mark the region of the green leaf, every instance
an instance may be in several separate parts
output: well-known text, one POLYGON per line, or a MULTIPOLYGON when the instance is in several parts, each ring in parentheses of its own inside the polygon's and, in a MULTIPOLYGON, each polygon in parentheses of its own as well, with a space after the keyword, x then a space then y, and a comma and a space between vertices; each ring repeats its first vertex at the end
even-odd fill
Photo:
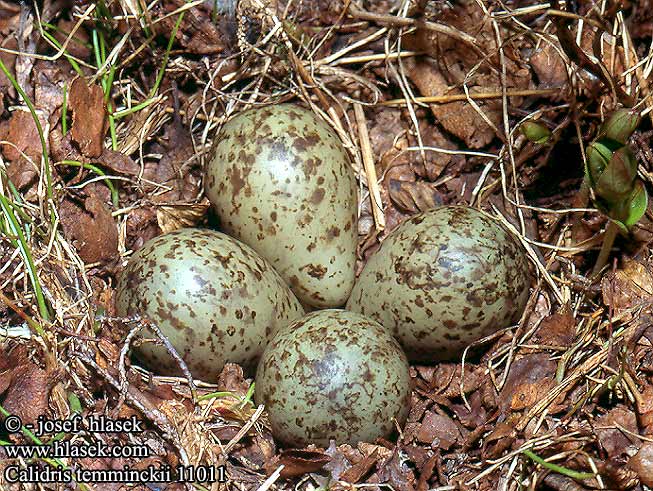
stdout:
POLYGON ((625 221, 626 227, 630 228, 636 224, 644 215, 647 209, 648 203, 648 196, 644 184, 641 182, 637 182, 635 188, 632 193, 629 206, 628 215, 625 221))
POLYGON ((641 120, 639 113, 635 113, 628 109, 620 109, 612 113, 602 126, 602 136, 624 145, 625 145, 628 140, 639 124, 641 120))
POLYGON ((72 392, 71 391, 68 395, 68 399, 71 411, 74 413, 82 414, 82 407, 81 402, 77 395, 72 392))
POLYGON ((525 135, 527 139, 532 142, 540 144, 544 144, 548 142, 551 136, 551 131, 545 126, 541 124, 531 121, 525 121, 520 127, 521 133, 525 135))
POLYGON ((594 188, 596 194, 610 203, 615 204, 628 198, 633 190, 634 183, 637 173, 637 161, 633 153, 629 148, 624 146, 613 152, 609 162, 600 176, 596 180, 594 188))
POLYGON ((589 145, 587 152, 587 160, 586 175, 591 186, 595 187, 597 181, 603 173, 609 162, 612 156, 612 150, 606 145, 598 141, 596 141, 589 145))

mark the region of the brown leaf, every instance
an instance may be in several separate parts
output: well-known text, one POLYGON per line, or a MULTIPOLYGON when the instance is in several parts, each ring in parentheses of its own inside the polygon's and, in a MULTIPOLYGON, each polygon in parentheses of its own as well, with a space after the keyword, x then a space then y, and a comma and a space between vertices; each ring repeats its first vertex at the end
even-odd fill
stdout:
POLYGON ((649 487, 653 487, 653 443, 648 442, 643 444, 639 450, 634 456, 630 458, 629 463, 630 468, 637 473, 641 483, 649 487))
POLYGON ((270 462, 266 463, 266 471, 268 475, 272 474, 280 465, 285 465, 280 474, 281 478, 287 478, 299 476, 320 470, 332 459, 324 452, 312 450, 292 450, 284 450, 278 455, 273 458, 270 462))
POLYGON ((541 43, 540 47, 536 50, 530 58, 530 64, 537 77, 540 84, 541 89, 561 87, 567 84, 568 76, 565 62, 559 54, 559 46, 558 49, 550 43, 541 43))
POLYGON ((63 230, 65 235, 77 249, 81 259, 86 263, 109 263, 117 259, 118 243, 118 232, 116 224, 111 214, 104 204, 92 194, 84 200, 83 207, 69 199, 64 199, 60 205, 59 212, 63 230))
POLYGON ((106 106, 104 100, 104 93, 101 87, 95 84, 89 87, 82 78, 77 78, 70 87, 69 103, 72 114, 71 136, 73 141, 78 145, 83 155, 91 158, 101 156, 104 147, 103 142, 108 127, 106 106))
POLYGON ((638 433, 637 423, 635 413, 624 406, 619 405, 597 420, 594 426, 595 433, 598 440, 601 445, 605 450, 610 458, 618 457, 634 447, 639 441, 619 429, 619 426, 634 434, 638 433))
POLYGON ((27 423, 34 424, 39 416, 47 414, 49 393, 51 389, 52 375, 30 362, 23 365, 20 365, 13 369, 12 374, 12 382, 6 392, 3 404, 4 408, 10 413, 19 416, 25 425, 27 423))
POLYGON ((557 367, 556 363, 550 359, 549 355, 544 353, 536 353, 527 355, 516 360, 512 365, 508 376, 500 394, 499 406, 504 414, 514 405, 528 407, 545 396, 549 390, 557 367))
POLYGON ((422 425, 417 434, 417 438, 420 442, 430 444, 435 447, 447 450, 462 439, 459 429, 450 417, 430 411, 428 411, 422 422, 422 425))
POLYGON ((156 210, 157 222, 162 232, 167 233, 182 228, 195 226, 203 219, 209 207, 208 199, 205 198, 201 203, 177 203, 170 205, 157 205, 156 210))
POLYGON ((389 179, 388 183, 389 195, 393 202, 403 211, 410 213, 415 213, 425 211, 436 207, 442 205, 443 199, 439 192, 432 183, 422 181, 410 182, 402 181, 394 179, 389 179))
MULTIPOLYGON (((490 143, 495 136, 495 132, 476 111, 469 103, 460 101, 430 105, 432 111, 438 122, 445 130, 461 139, 471 148, 481 148, 490 143)), ((448 84, 444 76, 440 73, 437 63, 430 59, 419 59, 421 60, 405 62, 409 76, 423 96, 441 96, 450 93, 448 84)), ((497 110, 487 111, 487 104, 479 103, 489 119, 497 128, 500 124, 500 114, 497 110)))
POLYGON ((428 484, 429 481, 433 475, 435 469, 440 457, 437 453, 429 458, 427 462, 420 468, 420 476, 416 487, 416 491, 427 491, 429 487, 428 484))
POLYGON ((378 465, 379 468, 378 473, 379 482, 388 484, 396 491, 414 491, 415 487, 416 481, 413 471, 409 468, 399 452, 399 448, 395 447, 391 457, 378 465))
POLYGON ((330 456, 330 462, 325 465, 324 469, 329 472, 330 477, 334 481, 338 481, 340 477, 347 469, 351 467, 351 463, 343 449, 345 447, 352 448, 347 445, 336 446, 335 442, 331 440, 329 448, 327 448, 325 453, 330 456))
MULTIPOLYGON (((42 149, 36 125, 30 113, 25 111, 15 111, 7 123, 0 124, 0 141, 4 140, 9 143, 0 144, 0 149, 5 157, 10 163, 7 168, 8 177, 19 190, 26 189, 34 184, 38 176, 38 171, 42 154, 42 149)), ((42 127, 45 121, 41 120, 42 127)))
POLYGON ((493 431, 484 439, 482 448, 481 455, 484 460, 494 458, 503 453, 506 449, 510 448, 516 437, 516 431, 514 425, 510 422, 506 421, 495 424, 493 431))
POLYGON ((251 384, 245 380, 243 370, 240 365, 233 363, 226 363, 218 377, 217 384, 218 390, 230 392, 238 396, 244 397, 247 393, 251 384))
POLYGON ((341 474, 340 480, 354 484, 358 483, 360 480, 368 474, 379 458, 379 453, 377 448, 372 453, 366 456, 360 461, 341 474))
POLYGON ((631 308, 644 305, 650 305, 653 301, 653 269, 649 263, 644 263, 633 260, 627 260, 621 269, 609 273, 603 277, 601 284, 603 300, 606 305, 614 309, 614 315, 618 315, 631 308))
POLYGON ((575 337, 575 320, 571 312, 566 311, 553 314, 543 319, 533 337, 534 344, 539 344, 547 346, 554 346, 567 347, 571 345, 575 337))
MULTIPOLYGON (((76 30, 74 35, 67 44, 66 49, 67 53, 83 60, 87 60, 91 52, 89 46, 89 36, 83 26, 82 26, 76 30)), ((60 19, 58 23, 58 27, 53 36, 62 44, 69 38, 71 33, 77 22, 72 20, 60 19)))

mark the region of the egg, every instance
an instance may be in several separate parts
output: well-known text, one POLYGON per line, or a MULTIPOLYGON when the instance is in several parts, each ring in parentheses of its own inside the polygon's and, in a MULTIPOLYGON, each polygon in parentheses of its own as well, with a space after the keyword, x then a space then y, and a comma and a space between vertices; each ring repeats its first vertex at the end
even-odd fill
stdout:
POLYGON ((310 111, 294 104, 280 104, 243 111, 227 122, 217 136, 211 151, 204 179, 205 192, 220 222, 221 229, 252 247, 272 264, 303 303, 318 308, 344 306, 354 284, 357 237, 357 186, 349 158, 340 140, 327 124, 310 111))
POLYGON ((359 314, 342 310, 328 309, 315 312, 295 321, 276 335, 265 350, 257 369, 255 383, 255 400, 266 407, 273 434, 279 441, 292 446, 304 446, 310 443, 327 447, 331 438, 339 444, 347 443, 354 445, 360 441, 372 442, 379 437, 387 437, 393 432, 396 424, 403 425, 408 415, 411 394, 409 368, 406 356, 389 331, 374 321, 359 314))
POLYGON ((347 305, 348 309, 366 315, 392 330, 412 361, 429 362, 454 359, 468 344, 516 322, 522 313, 528 298, 531 278, 528 260, 523 249, 504 227, 479 210, 464 206, 445 206, 418 214, 400 225, 385 239, 378 250, 369 258, 358 279, 347 305))
MULTIPOLYGON (((249 247, 221 233, 209 230, 185 228, 151 239, 131 257, 119 277, 116 289, 116 309, 119 316, 136 314, 155 322, 186 363, 194 377, 214 381, 226 362, 240 363, 245 369, 253 369, 268 341, 275 332, 305 314, 302 306, 270 264, 249 247)), ((165 347, 145 341, 139 349, 140 356, 154 372, 165 374, 179 374, 178 366, 165 347)), ((151 338, 156 336, 150 332, 146 337, 151 338)))

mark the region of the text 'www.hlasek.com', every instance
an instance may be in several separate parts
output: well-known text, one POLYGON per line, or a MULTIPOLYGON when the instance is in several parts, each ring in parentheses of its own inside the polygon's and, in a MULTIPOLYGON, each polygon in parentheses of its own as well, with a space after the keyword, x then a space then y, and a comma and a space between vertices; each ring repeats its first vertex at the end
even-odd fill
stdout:
POLYGON ((109 444, 97 438, 87 439, 88 434, 126 433, 137 434, 143 432, 142 423, 137 417, 113 419, 102 416, 91 416, 84 419, 79 415, 63 420, 50 420, 40 416, 34 424, 23 425, 19 416, 11 415, 4 419, 4 428, 9 433, 22 432, 32 438, 33 444, 16 444, 3 446, 7 458, 16 462, 8 465, 4 468, 3 477, 7 483, 113 483, 226 482, 225 466, 200 465, 194 466, 149 465, 145 467, 137 467, 126 465, 119 469, 99 469, 65 465, 64 460, 77 458, 86 459, 134 459, 138 462, 153 456, 155 452, 146 444, 109 444), (42 436, 52 436, 46 444, 41 441, 42 436), (69 435, 74 435, 73 440, 64 438, 69 435))

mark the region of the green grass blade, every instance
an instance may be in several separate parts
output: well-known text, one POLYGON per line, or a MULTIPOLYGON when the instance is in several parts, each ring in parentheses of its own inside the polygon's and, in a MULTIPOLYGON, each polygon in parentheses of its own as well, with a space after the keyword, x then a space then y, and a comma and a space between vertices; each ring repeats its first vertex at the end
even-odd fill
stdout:
MULTIPOLYGON (((96 166, 92 164, 88 163, 83 163, 78 161, 70 160, 63 160, 58 163, 70 166, 84 168, 93 172, 100 176, 104 177, 108 175, 103 171, 103 170, 96 166)), ((112 202, 115 207, 118 207, 119 201, 118 192, 116 188, 109 178, 103 180, 111 192, 112 202)))
POLYGON ((590 479, 596 476, 592 473, 580 472, 569 469, 546 461, 531 451, 529 450, 524 450, 521 452, 535 462, 552 471, 571 478, 579 480, 590 479))
POLYGON ((52 224, 54 225, 56 218, 54 211, 50 205, 53 201, 52 179, 48 151, 43 129, 36 113, 35 108, 30 99, 4 64, 0 58, 0 69, 5 75, 15 89, 19 94, 28 108, 36 125, 42 148, 42 155, 46 177, 46 190, 48 201, 48 205, 45 207, 49 209, 52 224))
MULTIPOLYGON (((13 245, 19 249, 25 265, 36 296, 39 312, 42 318, 47 321, 51 318, 36 270, 36 268, 32 257, 24 234, 10 203, 4 195, 0 193, 0 207, 7 220, 11 234, 18 239, 9 238, 13 245)), ((45 332, 39 324, 37 331, 40 336, 44 338, 45 332)))

